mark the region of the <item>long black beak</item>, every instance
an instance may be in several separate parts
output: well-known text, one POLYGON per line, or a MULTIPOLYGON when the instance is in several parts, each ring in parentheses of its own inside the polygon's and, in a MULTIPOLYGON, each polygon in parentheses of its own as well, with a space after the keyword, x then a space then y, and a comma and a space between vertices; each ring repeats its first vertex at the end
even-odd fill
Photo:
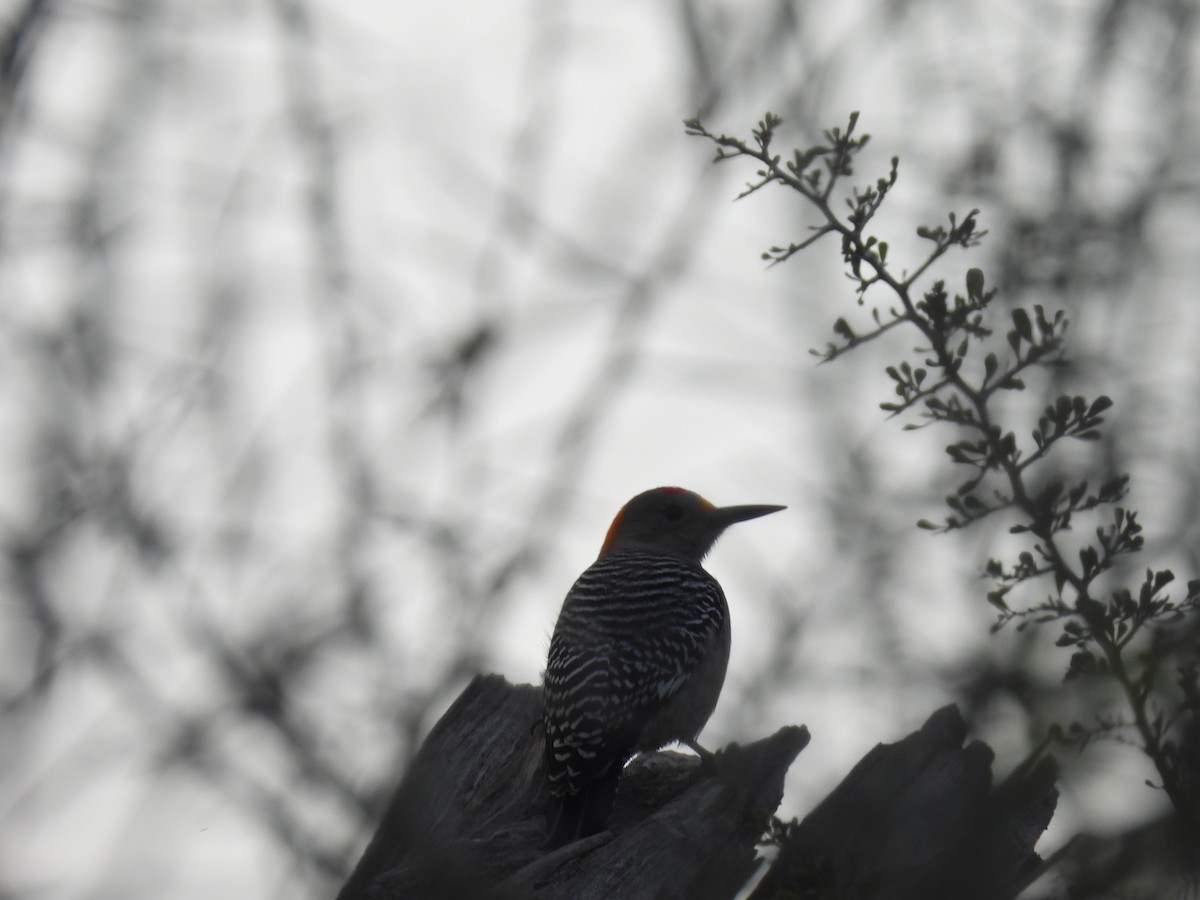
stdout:
POLYGON ((716 508, 711 515, 715 522, 719 524, 722 529, 731 525, 777 512, 786 509, 786 506, 778 505, 739 505, 716 508))

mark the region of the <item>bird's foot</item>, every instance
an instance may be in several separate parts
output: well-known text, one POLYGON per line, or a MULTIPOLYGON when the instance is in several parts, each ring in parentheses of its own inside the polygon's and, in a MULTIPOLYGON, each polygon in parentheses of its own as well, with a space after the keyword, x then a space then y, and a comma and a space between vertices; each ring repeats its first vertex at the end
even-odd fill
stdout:
POLYGON ((720 770, 720 754, 709 751, 700 745, 694 740, 686 740, 681 743, 687 746, 699 756, 701 762, 699 769, 700 773, 707 776, 718 774, 720 770))

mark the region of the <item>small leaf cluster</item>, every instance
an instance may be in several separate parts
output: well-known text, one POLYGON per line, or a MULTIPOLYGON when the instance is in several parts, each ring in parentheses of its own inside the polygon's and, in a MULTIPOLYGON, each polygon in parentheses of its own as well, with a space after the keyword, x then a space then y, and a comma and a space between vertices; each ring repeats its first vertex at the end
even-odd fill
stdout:
POLYGON ((1094 489, 1084 477, 1073 483, 1052 479, 1041 487, 1043 463, 1063 440, 1096 441, 1113 402, 1108 396, 1060 395, 1024 428, 1006 425, 997 415, 996 394, 1024 390, 1030 369, 1063 366, 1068 322, 1062 311, 1049 312, 1041 306, 1011 309, 1001 343, 993 328, 993 298, 980 268, 967 270, 963 292, 951 294, 942 279, 920 288, 931 268, 950 251, 974 248, 987 233, 978 228, 979 210, 949 215, 944 223, 918 226, 915 234, 932 245, 912 271, 896 271, 887 241, 870 232, 871 223, 897 181, 898 160, 893 157, 888 173, 863 186, 846 188, 845 213, 835 211, 834 189, 855 171, 856 158, 869 141, 856 133, 858 114, 851 115, 847 128, 825 130, 822 142, 790 152, 787 161, 772 148, 781 119, 768 113, 753 131, 751 142, 711 133, 695 118, 686 123, 688 133, 716 143, 718 161, 747 157, 759 165, 742 198, 773 183, 797 192, 818 215, 805 238, 766 250, 762 258, 777 265, 828 235, 835 235, 860 307, 869 290, 879 285, 891 299, 887 306, 872 305, 866 326, 839 317, 833 324, 835 339, 813 353, 825 363, 896 328, 908 326, 920 335, 915 360, 902 360, 884 369, 896 397, 880 404, 889 415, 915 414, 918 420, 904 427, 948 426, 957 433, 945 452, 966 475, 945 500, 950 512, 939 521, 920 520, 919 527, 941 532, 955 531, 1001 511, 1012 521, 1009 531, 1030 541, 1011 561, 989 560, 983 573, 994 583, 986 598, 998 612, 993 631, 1016 619, 1018 628, 1062 621, 1058 645, 1073 649, 1065 679, 1106 678, 1119 687, 1126 705, 1126 716, 1099 715, 1094 726, 1063 730, 1081 746, 1098 734, 1129 728, 1158 770, 1165 791, 1181 815, 1196 819, 1200 798, 1188 796, 1172 731, 1185 715, 1200 717, 1199 654, 1182 623, 1200 614, 1200 581, 1190 582, 1183 600, 1173 600, 1167 590, 1175 578, 1171 570, 1149 570, 1137 591, 1121 588, 1100 590, 1100 581, 1112 575, 1118 558, 1143 550, 1144 540, 1136 512, 1119 505, 1127 496, 1129 480, 1124 474, 1105 474, 1094 489), (1020 584, 1031 590, 1044 583, 1050 586, 1042 601, 1012 608, 1008 596, 1020 584), (1093 538, 1078 546, 1073 531, 1079 516, 1099 518, 1093 538), (1175 661, 1175 685, 1165 684, 1162 674, 1168 661, 1175 661), (1072 531, 1071 550, 1063 538, 1072 531))
MULTIPOLYGON (((854 174, 853 159, 871 141, 868 134, 856 134, 858 114, 853 112, 845 129, 834 127, 823 132, 823 142, 792 152, 786 161, 773 150, 773 142, 782 118, 768 111, 752 131, 750 142, 723 134, 712 134, 695 118, 684 121, 686 133, 709 140, 717 146, 716 162, 748 156, 760 163, 755 180, 748 183, 736 199, 742 199, 771 184, 778 184, 798 192, 819 209, 827 214, 822 222, 810 228, 811 234, 805 239, 782 246, 772 246, 761 257, 774 265, 782 262, 829 234, 842 230, 832 220, 836 218, 830 205, 832 195, 839 181, 854 174)), ((887 260, 888 245, 862 233, 862 229, 876 213, 898 178, 899 159, 893 157, 890 175, 876 179, 873 185, 860 188, 852 187, 845 202, 849 210, 846 220, 850 227, 843 235, 843 255, 863 282, 870 282, 870 275, 863 275, 863 262, 877 264, 887 260)), ((860 284, 860 294, 866 288, 860 284)))
POLYGON ((783 848, 794 841, 799 828, 799 822, 795 818, 784 820, 775 815, 766 815, 766 820, 759 843, 762 846, 783 848))
MULTIPOLYGON (((1105 604, 1088 599, 1090 607, 1087 616, 1069 619, 1064 625, 1062 634, 1056 642, 1059 647, 1077 647, 1076 658, 1072 658, 1072 671, 1068 671, 1068 678, 1075 677, 1090 669, 1103 666, 1104 662, 1087 649, 1096 639, 1095 628, 1102 629, 1101 639, 1123 650, 1147 623, 1156 620, 1162 623, 1172 620, 1178 621, 1194 606, 1200 593, 1200 579, 1189 582, 1187 596, 1180 602, 1172 601, 1163 589, 1176 579, 1171 570, 1147 570, 1136 597, 1128 589, 1122 588, 1113 592, 1105 604)), ((1092 566, 1099 568, 1100 562, 1092 559, 1092 566)))

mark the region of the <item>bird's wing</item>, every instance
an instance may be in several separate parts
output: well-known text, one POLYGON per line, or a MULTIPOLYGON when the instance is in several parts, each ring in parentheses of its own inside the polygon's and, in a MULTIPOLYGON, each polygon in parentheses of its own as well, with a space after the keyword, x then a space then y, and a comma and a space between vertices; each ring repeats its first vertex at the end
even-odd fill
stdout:
POLYGON ((719 585, 700 566, 669 558, 650 556, 640 560, 602 558, 581 576, 569 593, 551 642, 544 682, 548 780, 554 793, 574 793, 581 784, 604 775, 613 765, 624 765, 644 724, 683 687, 700 664, 704 651, 724 623, 725 601, 719 585))

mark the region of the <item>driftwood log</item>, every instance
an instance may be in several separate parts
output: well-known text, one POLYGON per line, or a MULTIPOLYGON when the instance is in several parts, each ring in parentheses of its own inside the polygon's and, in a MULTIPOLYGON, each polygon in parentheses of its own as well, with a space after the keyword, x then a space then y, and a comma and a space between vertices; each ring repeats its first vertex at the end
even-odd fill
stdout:
MULTIPOLYGON (((510 684, 498 676, 479 676, 467 688, 430 733, 388 805, 379 828, 337 900, 443 900, 449 898, 572 900, 687 898, 721 900, 734 897, 766 865, 757 848, 769 817, 781 802, 785 772, 809 740, 804 727, 787 727, 753 744, 724 748, 711 768, 689 755, 663 751, 637 757, 623 774, 609 831, 548 852, 541 849, 545 827, 539 687, 510 684)), ((923 728, 896 744, 876 746, 830 796, 789 832, 777 857, 752 893, 753 898, 855 898, 859 900, 952 897, 1010 898, 1037 876, 1042 863, 1032 848, 1054 810, 1054 765, 1049 759, 1018 772, 996 791, 991 788, 991 750, 977 742, 964 747, 965 727, 955 707, 936 712, 923 728)))

